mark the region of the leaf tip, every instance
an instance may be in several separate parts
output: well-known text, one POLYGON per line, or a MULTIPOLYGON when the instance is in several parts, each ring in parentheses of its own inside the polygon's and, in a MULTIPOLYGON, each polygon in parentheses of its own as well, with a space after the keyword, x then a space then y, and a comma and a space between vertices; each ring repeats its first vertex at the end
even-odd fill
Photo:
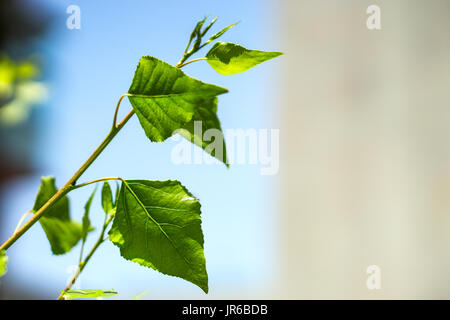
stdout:
POLYGON ((203 293, 207 294, 209 293, 209 289, 207 283, 206 286, 202 286, 201 289, 205 292, 203 293))
POLYGON ((273 52, 274 56, 274 58, 279 56, 284 55, 284 52, 273 52))

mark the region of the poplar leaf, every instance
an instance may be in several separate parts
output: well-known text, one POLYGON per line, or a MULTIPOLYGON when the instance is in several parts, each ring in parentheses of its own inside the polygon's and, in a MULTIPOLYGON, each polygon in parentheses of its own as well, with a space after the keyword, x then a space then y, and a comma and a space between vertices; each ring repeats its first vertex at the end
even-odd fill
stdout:
POLYGON ((245 47, 232 43, 216 42, 206 55, 207 61, 210 66, 219 73, 225 75, 234 74, 247 71, 249 69, 263 62, 279 56, 283 54, 282 52, 270 52, 246 49, 245 47))
POLYGON ((7 272, 7 268, 8 256, 7 256, 5 251, 4 250, 0 250, 0 277, 2 277, 7 272))
POLYGON ((149 293, 147 292, 149 291, 145 291, 129 299, 130 300, 140 300, 149 293))
MULTIPOLYGON (((82 236, 82 225, 79 223, 71 220, 69 212, 69 199, 65 196, 56 202, 39 220, 40 223, 50 243, 52 253, 58 255, 63 254, 71 250, 78 242, 82 236)), ((33 208, 33 212, 36 213, 58 190, 55 184, 55 177, 41 177, 41 184, 33 208)))
MULTIPOLYGON (((218 19, 218 17, 213 18, 212 20, 209 24, 209 25, 205 27, 201 33, 201 36, 204 36, 214 24, 218 19)), ((206 18, 205 19, 206 21, 206 18)))
POLYGON ((129 100, 137 115, 140 123, 150 141, 161 142, 172 136, 175 130, 181 128, 191 120, 195 112, 195 107, 203 103, 205 99, 209 99, 221 94, 228 92, 226 89, 191 78, 178 68, 172 66, 156 58, 149 56, 144 56, 140 60, 128 93, 132 95, 129 100))
POLYGON ((205 45, 217 39, 223 35, 226 32, 230 29, 238 24, 240 22, 236 22, 226 27, 215 34, 211 36, 205 44, 205 45))
POLYGON ((117 209, 113 225, 109 233, 111 241, 120 248, 121 255, 126 259, 156 270, 162 273, 182 278, 195 284, 207 293, 208 289, 208 278, 206 270, 203 243, 203 234, 201 228, 200 203, 190 192, 177 181, 124 180, 120 190, 117 209))
POLYGON ((113 198, 111 188, 108 182, 106 181, 105 181, 102 188, 102 205, 103 209, 106 214, 109 214, 111 210, 112 210, 114 206, 113 202, 113 198))
POLYGON ((226 148, 224 136, 221 127, 220 122, 217 116, 217 104, 218 100, 216 96, 207 100, 203 103, 196 106, 193 117, 190 122, 183 127, 184 130, 179 130, 179 133, 188 140, 204 149, 208 153, 222 162, 228 167, 226 152, 226 148), (209 129, 216 129, 213 131, 209 129))
POLYGON ((75 299, 80 298, 84 298, 103 297, 110 297, 118 294, 113 290, 104 290, 106 291, 99 289, 85 289, 83 290, 69 290, 65 292, 63 296, 65 300, 75 299))

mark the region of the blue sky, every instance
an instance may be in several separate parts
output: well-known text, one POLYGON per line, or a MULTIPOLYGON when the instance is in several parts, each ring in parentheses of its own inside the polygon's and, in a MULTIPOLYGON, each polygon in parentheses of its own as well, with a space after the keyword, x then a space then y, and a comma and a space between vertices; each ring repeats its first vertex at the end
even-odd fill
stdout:
MULTIPOLYGON (((37 111, 40 126, 35 147, 37 175, 14 182, 4 194, 5 198, 2 208, 8 215, 2 228, 2 239, 13 230, 21 214, 31 208, 39 183, 39 175, 54 175, 61 186, 91 153, 109 131, 117 98, 127 91, 139 58, 144 55, 152 55, 173 64, 179 60, 193 25, 206 14, 220 17, 215 28, 220 28, 237 21, 242 22, 225 35, 222 41, 231 41, 254 49, 280 51, 277 39, 277 22, 273 13, 273 5, 262 1, 102 1, 74 1, 47 0, 38 2, 53 12, 56 18, 47 38, 37 46, 44 58, 50 94, 49 103, 37 111), (78 4, 81 10, 81 30, 68 30, 65 25, 66 9, 71 4, 78 4)), ((175 142, 150 143, 134 117, 79 181, 85 181, 106 176, 160 180, 179 179, 202 203, 203 230, 205 235, 205 252, 210 282, 210 293, 207 297, 195 286, 182 280, 167 276, 122 259, 117 248, 108 243, 94 256, 81 278, 83 288, 113 288, 119 292, 119 298, 127 298, 147 290, 149 298, 218 297, 249 294, 254 295, 269 288, 276 280, 276 204, 276 177, 260 176, 258 165, 235 165, 228 169, 222 165, 173 165, 169 158, 175 142)), ((183 69, 188 75, 229 89, 229 93, 219 97, 219 115, 223 128, 278 128, 276 96, 280 62, 276 59, 245 73, 232 76, 223 76, 216 73, 204 62, 193 63, 183 69)), ((2 281, 28 287, 45 298, 52 298, 61 290, 69 275, 66 270, 78 260, 79 246, 65 256, 52 256, 43 232, 37 224, 10 250, 9 275, 2 281)), ((76 190, 70 195, 72 216, 80 221, 84 204, 92 188, 76 190)), ((91 213, 93 222, 99 225, 103 218, 97 193, 91 213)), ((122 115, 130 109, 129 102, 122 103, 122 115)), ((95 235, 88 242, 88 248, 95 239, 95 235)))

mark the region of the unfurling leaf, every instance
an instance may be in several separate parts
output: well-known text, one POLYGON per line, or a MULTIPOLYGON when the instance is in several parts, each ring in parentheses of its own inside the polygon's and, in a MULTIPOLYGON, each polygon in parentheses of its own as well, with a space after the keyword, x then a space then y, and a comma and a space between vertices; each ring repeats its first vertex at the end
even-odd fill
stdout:
POLYGON ((193 48, 198 48, 200 44, 202 36, 202 27, 207 18, 207 16, 205 16, 204 19, 200 20, 196 25, 191 33, 188 44, 185 50, 185 54, 187 52, 193 39, 196 38, 193 48))
POLYGON ((105 213, 108 214, 110 213, 114 206, 113 202, 113 198, 111 189, 109 183, 106 181, 105 181, 102 188, 102 206, 105 213))
POLYGON ((207 61, 218 73, 226 75, 244 72, 253 67, 263 62, 284 54, 280 52, 269 52, 254 50, 250 50, 236 44, 230 43, 216 42, 206 55, 207 61))
MULTIPOLYGON (((69 212, 69 199, 65 196, 58 200, 54 205, 49 208, 43 217, 41 217, 39 221, 50 243, 52 252, 57 255, 63 254, 71 250, 78 242, 81 238, 82 234, 82 225, 79 223, 71 220, 69 212)), ((57 191, 54 177, 41 177, 41 185, 37 195, 33 209, 34 213, 38 211, 57 191)))
POLYGON ((208 278, 206 270, 203 246, 203 234, 201 229, 200 208, 200 202, 177 181, 124 180, 119 195, 118 205, 113 225, 110 231, 110 240, 120 248, 121 254, 124 258, 169 275, 180 277, 197 285, 206 292, 208 291, 208 278))
POLYGON ((215 17, 206 27, 202 29, 202 28, 208 17, 207 15, 206 17, 197 23, 195 27, 191 33, 188 43, 184 52, 184 56, 180 62, 180 64, 193 54, 211 42, 221 37, 224 33, 237 24, 237 23, 232 24, 226 27, 220 31, 210 37, 207 41, 202 44, 202 39, 219 18, 215 17), (194 39, 195 40, 191 49, 191 44, 194 39))
POLYGON ((206 41, 204 45, 205 45, 217 39, 223 35, 226 32, 230 29, 238 24, 240 22, 236 22, 226 27, 220 31, 213 35, 206 41))
POLYGON ((8 257, 6 256, 6 252, 4 250, 0 250, 0 277, 2 277, 7 271, 7 267, 8 257))
POLYGON ((151 56, 146 56, 141 58, 138 65, 130 88, 128 92, 130 94, 129 99, 147 136, 151 141, 160 142, 165 140, 172 135, 175 130, 181 128, 191 120, 195 112, 195 108, 207 100, 224 93, 228 92, 226 89, 210 84, 205 83, 188 76, 181 70, 151 56))
POLYGON ((190 122, 185 125, 179 132, 181 135, 193 143, 203 148, 208 153, 215 157, 220 161, 227 165, 226 149, 224 137, 219 120, 217 116, 217 98, 214 97, 207 100, 203 103, 196 106, 194 114, 190 122))
POLYGON ((85 243, 88 234, 93 228, 90 221, 89 216, 90 209, 92 202, 93 199, 97 189, 97 185, 93 191, 91 195, 88 199, 84 207, 84 214, 82 220, 82 232, 81 239, 82 237, 82 242, 85 243))
POLYGON ((103 297, 110 297, 118 294, 113 290, 105 290, 105 291, 100 289, 96 290, 97 289, 85 289, 83 290, 69 290, 65 292, 63 296, 65 300, 75 299, 80 298, 84 298, 103 297))
POLYGON ((205 27, 201 33, 202 36, 206 35, 206 34, 209 30, 214 24, 218 19, 218 17, 215 17, 209 24, 209 25, 205 27))

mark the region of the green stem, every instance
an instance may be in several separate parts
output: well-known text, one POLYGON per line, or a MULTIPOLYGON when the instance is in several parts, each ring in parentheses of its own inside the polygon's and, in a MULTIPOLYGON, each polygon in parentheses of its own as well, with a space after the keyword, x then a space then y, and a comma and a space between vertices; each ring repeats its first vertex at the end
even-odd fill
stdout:
POLYGON ((81 263, 83 259, 82 259, 84 251, 85 243, 85 242, 83 239, 81 246, 79 258, 79 264, 81 263))
MULTIPOLYGON (((120 123, 116 124, 118 111, 120 103, 125 96, 135 96, 131 94, 124 94, 119 99, 114 116, 114 122, 111 130, 103 141, 86 161, 66 183, 63 187, 56 192, 40 209, 36 211, 32 217, 28 221, 0 246, 0 250, 7 250, 46 213, 46 211, 54 205, 59 200, 71 191, 79 187, 75 185, 77 181, 82 175, 98 157, 123 127, 135 113, 133 109, 126 115, 120 123)), ((180 68, 183 66, 179 64, 175 67, 180 68)))
POLYGON ((118 101, 117 104, 114 115, 112 129, 117 128, 117 121, 118 113, 122 99, 126 97, 132 96, 132 94, 130 94, 126 93, 121 96, 118 101))
POLYGON ((74 186, 74 189, 76 189, 95 183, 105 181, 114 180, 118 180, 123 181, 123 179, 118 177, 106 177, 104 178, 96 179, 88 182, 77 185, 74 186))
POLYGON ((60 189, 38 210, 35 213, 28 221, 0 246, 0 250, 6 250, 12 246, 20 237, 46 213, 48 209, 52 207, 56 202, 62 198, 68 193, 76 188, 75 183, 97 158, 134 114, 134 110, 131 110, 120 123, 113 127, 106 137, 102 142, 87 160, 66 183, 61 189, 60 189))
POLYGON ((206 58, 202 57, 204 58, 199 58, 191 60, 190 61, 179 64, 176 66, 179 68, 183 67, 189 64, 197 61, 206 60, 206 58))
POLYGON ((99 237, 94 245, 84 260, 80 260, 77 270, 69 282, 58 297, 57 300, 64 300, 64 294, 69 290, 70 290, 73 285, 76 281, 83 270, 91 258, 99 247, 107 238, 104 238, 104 234, 108 226, 112 220, 114 215, 110 214, 108 218, 105 222, 99 237))
POLYGON ((184 61, 185 61, 193 54, 191 53, 185 53, 178 63, 177 63, 175 67, 179 67, 178 68, 183 65, 184 61))
MULTIPOLYGON (((195 49, 194 51, 194 48, 189 51, 190 52, 185 52, 180 60, 175 66, 176 68, 180 68, 184 66, 189 63, 184 63, 187 59, 199 50, 199 48, 195 49)), ((193 61, 190 62, 194 62, 194 59, 193 61)))

